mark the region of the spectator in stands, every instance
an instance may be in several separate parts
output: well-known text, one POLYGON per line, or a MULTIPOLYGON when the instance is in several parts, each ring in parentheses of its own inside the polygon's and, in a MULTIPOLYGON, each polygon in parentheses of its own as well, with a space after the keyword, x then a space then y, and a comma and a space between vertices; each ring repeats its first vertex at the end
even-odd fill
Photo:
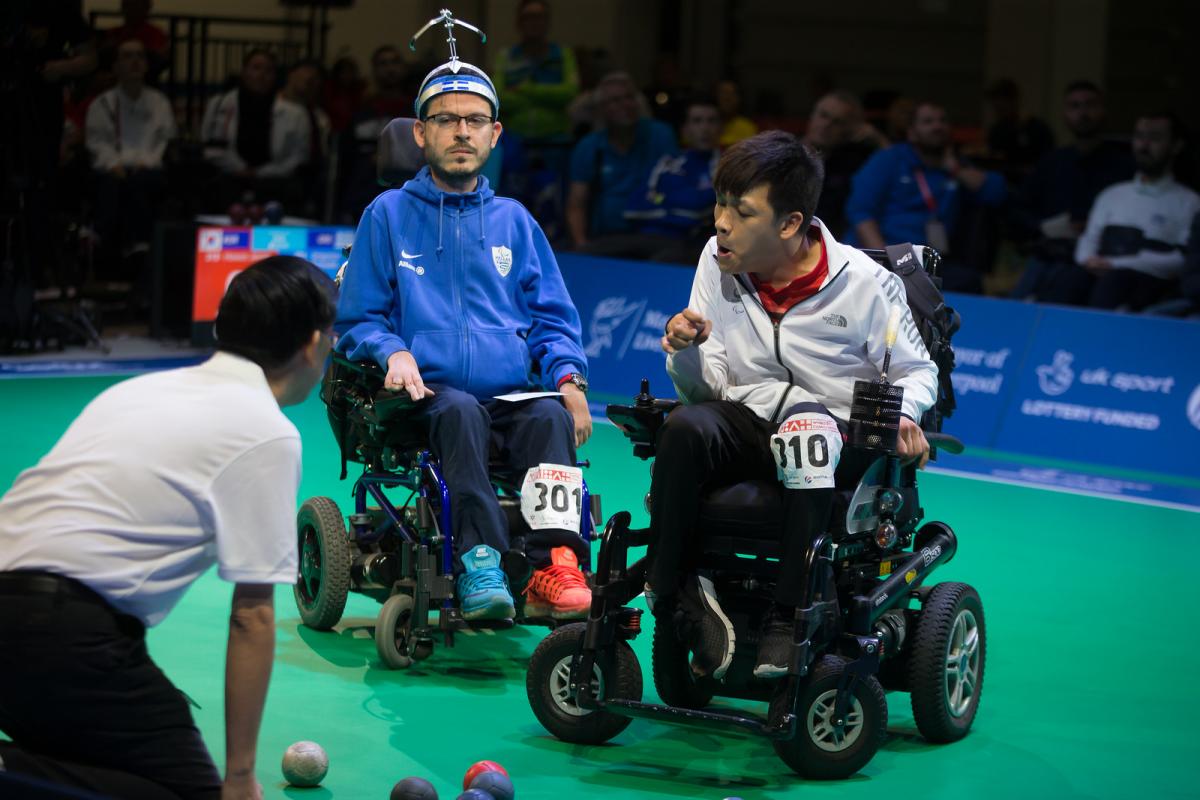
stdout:
POLYGON ((613 234, 623 234, 631 231, 631 225, 624 215, 626 203, 639 182, 662 155, 676 152, 675 135, 667 125, 643 116, 639 90, 628 73, 616 72, 605 76, 596 87, 605 127, 586 135, 572 151, 569 174, 570 181, 566 213, 570 236, 575 247, 584 250, 593 239, 613 234))
POLYGON ((1144 313, 1164 316, 1179 317, 1200 320, 1200 213, 1193 217, 1184 256, 1184 265, 1180 277, 1179 296, 1146 308, 1144 313))
POLYGON ((308 115, 301 106, 276 94, 277 59, 271 52, 257 48, 249 51, 244 58, 239 86, 213 98, 207 105, 201 125, 201 139, 206 160, 220 171, 220 175, 213 188, 216 207, 223 207, 248 191, 255 193, 258 203, 277 199, 293 209, 303 197, 303 184, 296 176, 296 170, 308 160, 311 150, 308 115))
POLYGON ((320 105, 321 88, 323 80, 323 68, 317 60, 306 59, 297 62, 288 69, 286 80, 280 94, 283 99, 296 104, 304 110, 308 124, 309 151, 305 163, 298 168, 298 174, 306 186, 299 212, 302 216, 313 218, 321 216, 325 197, 325 170, 332 131, 330 119, 320 105))
POLYGON ((364 209, 384 188, 379 185, 376 173, 376 157, 379 134, 393 118, 413 116, 413 94, 406 88, 406 68, 400 51, 392 45, 382 45, 376 49, 371 58, 374 91, 365 101, 340 141, 340 181, 338 218, 345 223, 356 224, 364 209))
POLYGON ((719 143, 723 148, 754 135, 758 132, 758 126, 750 119, 742 115, 740 90, 736 82, 726 79, 718 82, 714 90, 723 125, 719 143))
POLYGON ((1086 303, 1092 282, 1090 275, 1074 268, 1075 243, 1084 228, 1088 214, 1097 195, 1110 185, 1130 179, 1134 173, 1134 163, 1129 146, 1104 138, 1105 106, 1103 91, 1095 84, 1084 79, 1069 83, 1064 93, 1063 117, 1074 141, 1051 152, 1039 162, 1014 200, 1009 226, 1017 237, 1029 243, 1029 256, 1024 273, 1012 291, 1012 297, 1075 305, 1086 303))
POLYGON ((167 65, 170 43, 167 33, 161 28, 147 20, 154 4, 151 0, 121 0, 120 7, 123 18, 123 25, 104 31, 104 45, 106 49, 116 50, 123 42, 133 39, 141 42, 144 46, 147 58, 147 82, 155 83, 158 75, 167 65))
POLYGON ((629 233, 599 237, 588 244, 587 252, 597 255, 641 259, 691 265, 712 233, 715 198, 712 179, 720 153, 718 146, 721 124, 715 100, 698 95, 688 103, 682 133, 685 151, 664 155, 643 175, 628 199, 624 215, 632 227, 629 233))
POLYGON ((998 206, 1004 201, 1007 191, 1003 177, 999 173, 985 171, 961 162, 951 145, 950 132, 945 110, 940 104, 926 101, 916 105, 907 141, 876 152, 854 177, 846 208, 847 221, 852 227, 849 238, 860 247, 873 248, 904 242, 929 245, 949 256, 944 265, 944 287, 950 290, 979 292, 982 286, 980 273, 959 260, 955 261, 951 246, 963 201, 960 186, 986 208, 998 206))
POLYGON ((340 58, 334 63, 329 76, 322 86, 322 105, 330 120, 332 130, 336 135, 347 129, 361 107, 365 90, 365 83, 360 76, 358 63, 355 59, 346 56, 340 58))
POLYGON ((1032 167, 1055 146, 1053 133, 1045 122, 1039 118, 1021 115, 1019 88, 1015 81, 1006 78, 995 81, 988 89, 985 96, 992 121, 987 130, 986 139, 988 155, 997 162, 996 167, 1014 184, 1022 182, 1032 167))
POLYGON ((145 85, 148 63, 146 50, 140 39, 131 38, 118 45, 114 70, 118 85, 99 95, 89 106, 86 119, 85 144, 92 157, 97 196, 96 225, 107 264, 114 264, 117 258, 148 251, 154 218, 165 189, 163 161, 167 145, 177 132, 171 104, 162 92, 145 85))
POLYGON ((1171 166, 1186 142, 1180 121, 1171 111, 1141 115, 1135 124, 1132 146, 1138 172, 1133 180, 1114 185, 1100 193, 1089 215, 1087 225, 1076 245, 1075 260, 1079 266, 1096 276, 1088 303, 1094 308, 1139 310, 1163 299, 1176 286, 1185 265, 1184 251, 1193 219, 1200 210, 1200 195, 1174 181, 1171 166))
POLYGON ((815 214, 827 229, 840 238, 844 238, 846 223, 844 210, 853 176, 874 151, 890 144, 886 138, 865 121, 862 104, 855 95, 844 90, 833 90, 821 97, 814 106, 803 141, 824 161, 825 179, 815 214))
POLYGON ((522 0, 518 6, 517 23, 520 41, 508 49, 500 51, 493 73, 501 100, 505 107, 505 133, 515 133, 527 139, 566 139, 571 132, 566 108, 579 91, 579 74, 573 49, 549 40, 550 8, 547 0, 522 0))

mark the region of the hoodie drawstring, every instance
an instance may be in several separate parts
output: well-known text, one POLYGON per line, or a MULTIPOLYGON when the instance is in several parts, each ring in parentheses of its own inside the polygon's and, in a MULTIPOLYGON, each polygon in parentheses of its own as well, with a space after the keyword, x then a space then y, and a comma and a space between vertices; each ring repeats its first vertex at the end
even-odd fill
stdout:
POLYGON ((484 204, 481 197, 479 209, 480 238, 481 248, 486 249, 486 238, 484 222, 484 204))
POLYGON ((438 243, 435 255, 439 257, 444 250, 442 242, 443 236, 444 208, 444 201, 445 197, 444 193, 439 193, 438 234, 438 243))

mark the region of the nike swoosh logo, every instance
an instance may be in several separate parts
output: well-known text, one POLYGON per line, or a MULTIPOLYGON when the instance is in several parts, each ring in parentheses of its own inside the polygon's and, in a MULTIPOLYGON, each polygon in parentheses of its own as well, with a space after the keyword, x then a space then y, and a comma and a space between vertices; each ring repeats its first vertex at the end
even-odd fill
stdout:
POLYGON ((422 254, 411 254, 402 249, 401 254, 402 258, 407 259, 414 259, 418 258, 422 256, 422 254))

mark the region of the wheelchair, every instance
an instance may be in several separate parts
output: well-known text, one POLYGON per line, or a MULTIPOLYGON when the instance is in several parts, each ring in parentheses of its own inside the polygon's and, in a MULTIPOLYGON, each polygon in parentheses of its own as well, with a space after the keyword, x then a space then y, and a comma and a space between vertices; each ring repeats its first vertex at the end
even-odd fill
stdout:
MULTIPOLYGON (((952 582, 925 586, 928 575, 955 555, 958 539, 949 524, 923 520, 915 469, 861 426, 871 423, 852 414, 845 458, 854 453, 869 465, 855 487, 836 490, 830 525, 813 538, 804 558, 803 601, 795 612, 791 663, 786 677, 763 681, 752 674, 778 567, 784 502, 777 482, 747 481, 714 489, 702 498, 694 540, 700 571, 712 580, 739 645, 723 681, 693 675, 687 646, 670 619, 656 619, 652 638, 651 675, 662 704, 642 702, 643 674, 629 641, 640 635, 643 610, 627 605, 644 590, 646 558, 630 563, 629 549, 649 545, 650 531, 632 529, 628 511, 611 517, 601 537, 589 620, 557 628, 534 651, 527 676, 527 696, 537 720, 555 737, 572 743, 595 744, 611 740, 637 717, 702 728, 719 727, 768 738, 787 767, 810 779, 840 779, 852 775, 868 763, 886 738, 887 712, 885 689, 909 692, 917 729, 930 742, 953 742, 967 735, 979 706, 986 655, 986 632, 982 601, 971 585, 952 582), (766 715, 709 706, 717 696, 767 702, 766 715)), ((630 405, 608 405, 607 416, 633 444, 635 456, 653 458, 658 431, 678 402, 653 398, 644 379, 640 393, 630 405)), ((961 441, 941 433, 937 406, 922 422, 933 451, 962 452, 961 441)))
MULTIPOLYGON (((430 656, 439 633, 446 646, 453 646, 455 633, 467 629, 511 627, 515 624, 555 626, 561 621, 546 617, 526 617, 522 593, 531 571, 522 549, 529 530, 521 511, 520 488, 523 475, 514 475, 492 458, 488 473, 509 526, 510 550, 502 555, 502 567, 508 578, 518 613, 514 620, 465 620, 455 602, 454 557, 450 496, 440 465, 422 434, 407 417, 414 404, 406 394, 383 389, 385 372, 373 363, 351 361, 335 353, 319 390, 341 451, 343 480, 348 460, 364 466, 353 487, 353 512, 345 517, 332 497, 311 497, 302 503, 297 518, 300 564, 293 595, 303 623, 314 630, 329 630, 341 619, 350 591, 371 597, 382 604, 374 632, 379 659, 389 668, 401 669, 430 656), (397 505, 387 495, 392 489, 408 495, 397 505)), ((600 514, 599 496, 589 494, 586 481, 582 485, 580 535, 589 543, 600 514)), ((590 572, 590 558, 579 565, 586 575, 590 572)))

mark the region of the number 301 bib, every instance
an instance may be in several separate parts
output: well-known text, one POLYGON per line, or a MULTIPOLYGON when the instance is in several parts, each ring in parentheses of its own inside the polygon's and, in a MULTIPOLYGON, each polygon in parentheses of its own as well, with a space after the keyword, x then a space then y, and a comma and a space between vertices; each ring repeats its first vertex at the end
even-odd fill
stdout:
POLYGON ((818 412, 801 412, 791 416, 782 423, 777 432, 771 439, 772 454, 776 463, 778 477, 788 489, 834 488, 834 476, 843 446, 842 436, 834 420, 826 414, 818 412))
POLYGON ((550 529, 580 530, 583 481, 581 468, 547 464, 540 464, 527 471, 521 490, 521 510, 524 518, 533 530, 550 529))

